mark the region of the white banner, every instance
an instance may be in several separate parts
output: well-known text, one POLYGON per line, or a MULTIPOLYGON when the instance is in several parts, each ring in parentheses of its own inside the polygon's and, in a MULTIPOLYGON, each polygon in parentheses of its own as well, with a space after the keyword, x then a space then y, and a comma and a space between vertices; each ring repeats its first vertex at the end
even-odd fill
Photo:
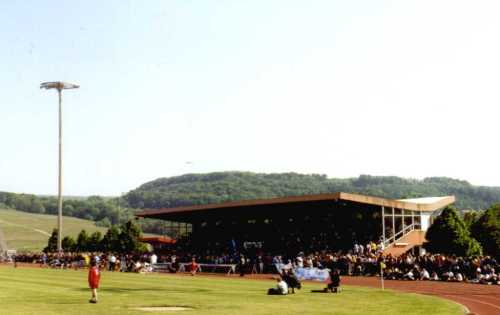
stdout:
POLYGON ((299 280, 309 280, 322 281, 326 282, 329 278, 329 271, 328 269, 308 268, 297 268, 293 270, 295 274, 299 280))

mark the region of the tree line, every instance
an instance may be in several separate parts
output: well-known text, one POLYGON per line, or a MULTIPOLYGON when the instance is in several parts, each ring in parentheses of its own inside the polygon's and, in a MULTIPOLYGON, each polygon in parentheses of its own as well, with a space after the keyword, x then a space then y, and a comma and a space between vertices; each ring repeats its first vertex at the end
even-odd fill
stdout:
MULTIPOLYGON (((89 235, 84 229, 78 235, 76 240, 69 236, 65 236, 62 240, 62 247, 64 252, 103 252, 128 253, 143 252, 147 250, 146 245, 140 242, 140 240, 142 233, 140 227, 132 221, 129 221, 119 226, 115 224, 111 226, 103 236, 99 230, 89 235)), ((57 250, 58 229, 53 229, 52 233, 48 240, 48 244, 43 251, 47 253, 56 252, 57 250)))
MULTIPOLYGON (((63 206, 63 215, 95 221, 100 226, 108 227, 114 224, 120 224, 126 222, 132 218, 134 210, 127 207, 127 204, 120 198, 106 198, 98 196, 85 197, 70 199, 64 199, 63 206)), ((58 212, 58 202, 56 197, 50 196, 38 196, 31 194, 20 194, 5 192, 0 192, 0 208, 10 208, 31 213, 56 215, 58 212)))

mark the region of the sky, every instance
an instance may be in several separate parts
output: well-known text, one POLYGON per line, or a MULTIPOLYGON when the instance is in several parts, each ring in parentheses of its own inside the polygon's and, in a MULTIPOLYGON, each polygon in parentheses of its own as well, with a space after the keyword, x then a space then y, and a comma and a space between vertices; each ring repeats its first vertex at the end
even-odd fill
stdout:
POLYGON ((419 179, 432 176, 444 176, 466 180, 476 185, 500 186, 499 146, 500 64, 500 1, 424 1, 289 1, 220 1, 32 1, 0 1, 0 191, 48 194, 57 194, 58 118, 56 90, 39 90, 39 83, 47 81, 65 81, 80 84, 80 89, 63 91, 63 190, 65 195, 119 195, 155 178, 219 171, 286 172, 325 174, 330 177, 354 177, 362 174, 399 176, 419 179))

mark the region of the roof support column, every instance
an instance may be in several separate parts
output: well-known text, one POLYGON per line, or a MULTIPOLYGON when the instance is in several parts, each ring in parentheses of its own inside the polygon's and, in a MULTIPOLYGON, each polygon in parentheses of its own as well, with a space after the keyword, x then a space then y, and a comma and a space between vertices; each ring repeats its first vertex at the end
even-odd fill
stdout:
POLYGON ((385 221, 385 209, 383 205, 381 208, 382 216, 381 214, 382 222, 382 241, 383 241, 382 245, 382 249, 386 248, 385 247, 386 240, 385 221))
POLYGON ((402 208, 401 210, 402 218, 402 236, 406 235, 405 234, 405 212, 406 210, 402 208))
POLYGON ((395 226, 395 214, 394 207, 392 207, 392 224, 393 232, 392 236, 393 240, 394 243, 396 239, 395 238, 396 233, 395 226))

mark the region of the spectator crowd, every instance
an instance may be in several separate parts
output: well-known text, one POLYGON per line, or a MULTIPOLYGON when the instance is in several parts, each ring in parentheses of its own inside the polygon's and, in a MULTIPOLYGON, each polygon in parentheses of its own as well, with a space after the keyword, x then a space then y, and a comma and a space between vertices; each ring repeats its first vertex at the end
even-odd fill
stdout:
POLYGON ((150 272, 157 263, 168 264, 167 272, 178 272, 180 263, 188 265, 191 269, 198 264, 225 265, 234 264, 241 276, 251 273, 285 274, 289 271, 298 268, 312 268, 338 270, 341 275, 360 276, 380 276, 382 271, 385 279, 414 281, 419 280, 465 282, 500 285, 499 262, 492 257, 487 256, 479 257, 460 257, 435 254, 413 255, 409 253, 396 257, 382 254, 382 245, 372 242, 365 245, 354 244, 353 248, 347 252, 317 251, 309 253, 301 252, 294 256, 267 253, 258 248, 251 251, 226 253, 215 253, 210 251, 198 252, 183 252, 176 250, 164 250, 158 257, 155 253, 137 254, 91 253, 69 253, 57 254, 33 253, 19 254, 10 259, 18 263, 33 263, 42 266, 58 268, 80 268, 88 266, 93 257, 102 270, 126 272, 150 272))

